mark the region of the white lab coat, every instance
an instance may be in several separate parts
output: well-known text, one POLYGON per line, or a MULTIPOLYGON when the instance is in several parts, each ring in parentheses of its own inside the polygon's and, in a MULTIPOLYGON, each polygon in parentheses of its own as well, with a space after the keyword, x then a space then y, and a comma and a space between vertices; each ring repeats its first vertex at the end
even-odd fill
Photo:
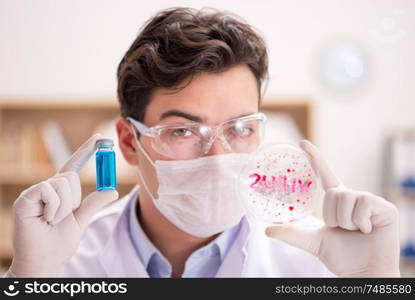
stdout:
MULTIPOLYGON (((130 193, 102 210, 95 215, 84 232, 78 250, 62 268, 60 275, 64 277, 149 277, 130 238, 128 230, 128 217, 127 208, 129 201, 135 201, 137 190, 136 186, 130 193)), ((320 277, 333 276, 319 260, 310 254, 279 241, 267 237, 262 229, 260 230, 250 225, 245 217, 242 222, 240 232, 225 257, 216 277, 320 277)), ((315 225, 316 220, 312 218, 311 222, 315 225)))

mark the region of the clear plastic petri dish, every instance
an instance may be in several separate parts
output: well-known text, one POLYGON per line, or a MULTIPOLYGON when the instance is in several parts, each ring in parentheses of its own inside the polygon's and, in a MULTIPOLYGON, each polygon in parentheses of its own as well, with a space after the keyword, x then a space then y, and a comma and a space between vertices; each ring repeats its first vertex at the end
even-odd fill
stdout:
POLYGON ((252 218, 262 223, 271 224, 284 224, 296 221, 304 218, 310 215, 315 209, 323 194, 323 191, 318 174, 314 170, 310 161, 307 153, 295 146, 288 144, 275 143, 262 146, 255 152, 250 157, 242 168, 238 178, 238 182, 237 187, 239 196, 246 206, 248 218, 252 218))

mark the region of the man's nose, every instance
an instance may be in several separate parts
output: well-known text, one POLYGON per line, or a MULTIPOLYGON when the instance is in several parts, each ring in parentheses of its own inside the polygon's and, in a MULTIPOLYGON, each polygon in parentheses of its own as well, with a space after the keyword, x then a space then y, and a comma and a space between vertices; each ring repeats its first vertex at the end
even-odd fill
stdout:
POLYGON ((205 156, 209 156, 216 155, 225 154, 231 152, 231 150, 226 145, 223 144, 227 142, 226 141, 224 142, 218 137, 216 137, 207 153, 206 152, 205 156))

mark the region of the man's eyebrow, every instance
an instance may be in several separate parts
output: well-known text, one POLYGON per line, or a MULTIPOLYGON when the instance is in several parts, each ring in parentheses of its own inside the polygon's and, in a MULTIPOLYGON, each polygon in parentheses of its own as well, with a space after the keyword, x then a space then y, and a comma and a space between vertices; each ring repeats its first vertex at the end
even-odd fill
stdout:
POLYGON ((163 113, 160 118, 160 121, 168 117, 173 116, 181 117, 192 121, 195 122, 201 123, 203 121, 201 117, 190 114, 179 110, 170 110, 163 113))

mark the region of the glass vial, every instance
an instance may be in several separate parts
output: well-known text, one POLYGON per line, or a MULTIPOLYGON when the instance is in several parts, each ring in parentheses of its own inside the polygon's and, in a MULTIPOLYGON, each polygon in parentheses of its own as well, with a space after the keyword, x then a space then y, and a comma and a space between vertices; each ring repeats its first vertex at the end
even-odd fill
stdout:
POLYGON ((116 174, 115 153, 113 150, 113 143, 112 139, 99 139, 96 143, 97 147, 96 158, 96 191, 115 190, 116 188, 116 174))

